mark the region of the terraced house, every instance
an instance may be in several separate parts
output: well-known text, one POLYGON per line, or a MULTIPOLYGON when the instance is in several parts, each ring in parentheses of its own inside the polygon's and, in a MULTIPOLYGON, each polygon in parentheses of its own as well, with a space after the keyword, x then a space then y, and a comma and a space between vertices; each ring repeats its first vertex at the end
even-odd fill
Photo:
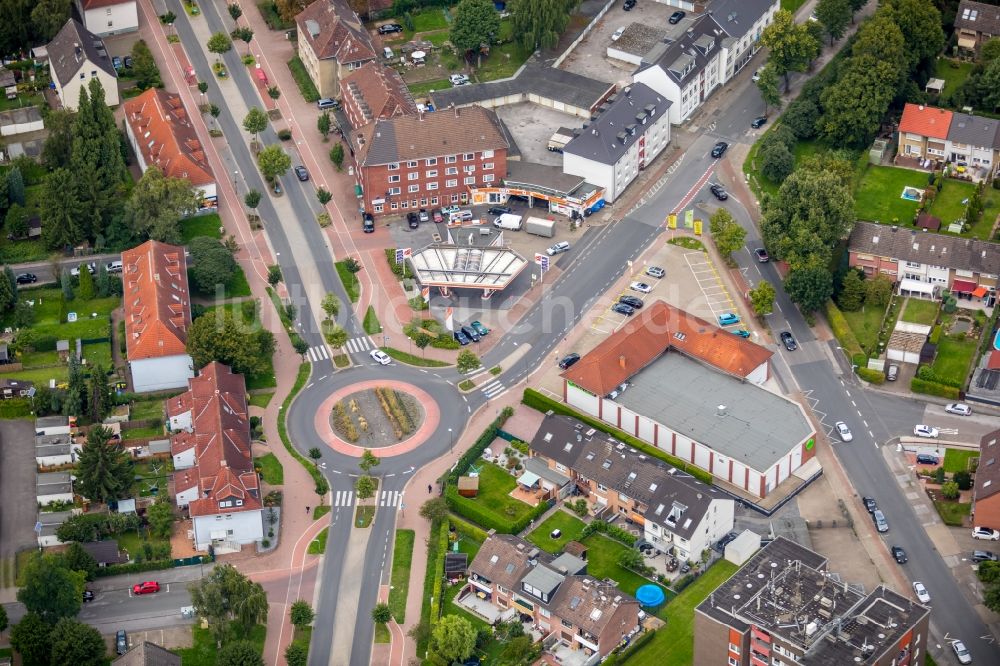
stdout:
POLYGON ((366 63, 376 60, 376 52, 369 35, 359 17, 345 0, 316 0, 296 16, 298 55, 321 97, 339 97, 341 81, 347 73, 358 69, 366 63))
POLYGON ((968 170, 977 179, 989 178, 1000 172, 1000 123, 993 119, 927 106, 907 103, 900 121, 896 161, 899 165, 929 169, 938 169, 948 164, 968 170))

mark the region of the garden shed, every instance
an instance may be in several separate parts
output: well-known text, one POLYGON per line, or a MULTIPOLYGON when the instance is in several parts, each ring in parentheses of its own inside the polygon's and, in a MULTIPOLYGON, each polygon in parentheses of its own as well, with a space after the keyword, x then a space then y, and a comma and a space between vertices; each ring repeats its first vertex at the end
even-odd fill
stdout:
POLYGON ((457 489, 460 496, 472 498, 478 496, 479 476, 460 476, 457 483, 457 489))
POLYGON ((889 339, 887 347, 887 358, 891 361, 899 361, 906 363, 916 364, 920 362, 921 351, 932 327, 927 325, 898 321, 889 339))

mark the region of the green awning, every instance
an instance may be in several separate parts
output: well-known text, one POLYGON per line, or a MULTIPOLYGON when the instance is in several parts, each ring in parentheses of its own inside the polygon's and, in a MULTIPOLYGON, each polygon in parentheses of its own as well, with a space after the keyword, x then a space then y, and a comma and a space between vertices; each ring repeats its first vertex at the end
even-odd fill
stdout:
POLYGON ((363 196, 363 192, 361 187, 358 183, 355 186, 355 194, 357 198, 361 198, 363 196))

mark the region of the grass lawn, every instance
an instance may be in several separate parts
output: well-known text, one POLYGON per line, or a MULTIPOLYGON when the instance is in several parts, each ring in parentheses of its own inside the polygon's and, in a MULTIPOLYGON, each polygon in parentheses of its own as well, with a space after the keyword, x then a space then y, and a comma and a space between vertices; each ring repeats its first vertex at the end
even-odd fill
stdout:
POLYGON ((328 505, 323 505, 313 508, 313 520, 317 520, 321 518, 329 513, 331 509, 328 505))
POLYGON ((666 626, 660 629, 652 640, 625 662, 629 666, 682 666, 693 663, 693 632, 694 608, 737 571, 736 565, 724 560, 720 560, 676 597, 666 605, 662 614, 667 621, 666 626))
POLYGON ((970 459, 977 458, 981 455, 979 451, 947 448, 945 454, 943 462, 943 467, 947 473, 970 470, 970 459))
POLYGON ((221 222, 219 215, 215 213, 183 218, 179 223, 181 228, 182 243, 186 245, 191 242, 194 238, 204 236, 216 239, 221 239, 222 235, 220 232, 221 222))
POLYGON ((698 239, 685 236, 681 236, 679 237, 672 238, 667 242, 670 244, 685 248, 686 249, 705 252, 705 248, 702 242, 698 239))
POLYGON ((276 380, 273 368, 273 359, 268 358, 267 367, 264 372, 246 376, 246 390, 251 391, 261 389, 276 388, 276 380))
POLYGON ((41 242, 36 240, 29 240, 11 241, 6 239, 5 233, 0 239, 0 262, 13 264, 18 263, 43 260, 50 255, 41 242))
POLYGON ((857 219, 892 224, 895 218, 900 223, 909 224, 916 212, 917 202, 901 198, 904 186, 912 186, 922 191, 927 185, 927 175, 907 169, 877 166, 869 166, 862 177, 860 185, 855 192, 855 211, 857 219))
POLYGON ((375 515, 376 507, 371 505, 358 505, 356 509, 354 525, 359 528, 366 528, 370 526, 375 515))
POLYGON ((428 359, 389 347, 380 347, 384 352, 395 360, 411 365, 423 367, 443 367, 450 366, 451 364, 433 359, 428 359))
POLYGON ((583 521, 565 511, 560 510, 554 513, 525 538, 547 552, 554 553, 560 552, 568 541, 578 540, 585 526, 583 521), (558 539, 552 539, 549 534, 556 529, 561 530, 562 534, 558 539))
POLYGON ((355 274, 349 271, 345 262, 341 261, 335 263, 336 270, 345 289, 352 303, 357 302, 359 297, 360 287, 358 280, 355 274))
POLYGON ((6 111, 35 106, 45 106, 46 103, 43 95, 38 93, 34 94, 20 93, 13 99, 8 100, 4 95, 0 101, 0 111, 6 111))
POLYGON ((308 554, 321 554, 325 553, 326 544, 328 535, 328 528, 324 528, 310 544, 308 548, 308 554))
MULTIPOLYGON (((588 547, 588 573, 598 579, 610 578, 615 581, 622 590, 628 594, 634 596, 637 589, 643 585, 651 583, 649 580, 618 565, 618 560, 621 554, 628 551, 628 547, 601 534, 594 533, 583 539, 582 543, 588 547)), ((671 592, 664 588, 664 593, 670 598, 671 592)))
MULTIPOLYGON (((218 658, 218 650, 214 639, 209 629, 194 625, 192 629, 193 644, 192 648, 175 649, 176 653, 180 655, 183 666, 215 666, 218 658)), ((266 625, 258 625, 250 631, 249 640, 255 647, 258 654, 262 654, 266 637, 266 625)))
POLYGON ((877 345, 881 324, 886 310, 877 307, 863 306, 860 310, 852 312, 842 311, 845 319, 857 338, 863 349, 870 353, 877 345))
POLYGON ((936 301, 927 300, 916 298, 909 298, 900 319, 907 322, 934 326, 940 304, 936 301))
POLYGON ((407 86, 414 97, 419 97, 427 94, 433 91, 447 89, 453 87, 448 79, 440 79, 411 84, 407 84, 407 86))
POLYGON ((991 240, 990 233, 998 215, 1000 215, 1000 191, 992 188, 986 188, 983 194, 984 211, 980 219, 970 230, 969 235, 975 238, 983 240, 991 240))
POLYGON ((154 438, 164 435, 164 428, 162 423, 140 428, 127 429, 122 431, 122 439, 125 440, 133 439, 154 438))
POLYGON ((396 530, 391 575, 391 584, 388 601, 392 613, 397 623, 402 624, 405 619, 405 611, 415 535, 414 530, 396 530))
POLYGON ((932 367, 935 373, 940 377, 961 383, 965 381, 969 368, 978 348, 977 341, 962 334, 942 336, 937 351, 937 355, 932 367))
POLYGON ((944 79, 945 83, 941 96, 946 98, 959 88, 964 83, 971 73, 973 67, 973 63, 965 63, 945 58, 938 58, 935 65, 934 78, 944 79))
POLYGON ((265 455, 259 457, 255 460, 261 466, 261 474, 265 482, 271 485, 283 485, 283 468, 281 463, 272 452, 265 455))
POLYGON ((791 12, 793 14, 804 4, 806 0, 781 0, 780 4, 780 8, 787 11, 791 12))
POLYGON ((943 521, 946 525, 960 527, 963 525, 963 519, 971 514, 971 503, 952 502, 944 501, 933 501, 934 505, 943 521))
POLYGON ((414 32, 424 32, 448 28, 448 22, 443 12, 440 8, 433 8, 411 14, 414 28, 414 32))
POLYGON ((962 202, 973 195, 975 187, 970 183, 946 178, 941 191, 936 197, 929 208, 929 212, 940 219, 942 223, 942 228, 946 228, 949 224, 962 218, 965 213, 966 205, 962 202))
POLYGON ((379 623, 375 624, 374 643, 379 644, 387 644, 391 642, 391 635, 389 629, 385 624, 379 623))
POLYGON ((366 333, 372 335, 382 332, 382 328, 375 312, 373 306, 369 305, 363 321, 363 327, 366 333))
POLYGON ((136 401, 131 405, 129 417, 131 420, 164 419, 164 403, 162 399, 148 400, 136 401))
POLYGON ((425 33, 421 35, 422 39, 429 41, 437 47, 442 47, 445 42, 449 41, 450 37, 450 32, 446 30, 425 33))
MULTIPOLYGON (((484 59, 482 65, 476 72, 476 78, 481 82, 509 78, 516 72, 532 53, 532 49, 525 49, 519 39, 491 48, 489 56, 484 59)), ((505 21, 501 24, 501 34, 503 34, 505 25, 509 25, 509 22, 505 21)))
POLYGON ((497 465, 490 463, 486 463, 481 466, 479 477, 479 490, 477 498, 468 498, 455 495, 456 506, 470 505, 470 516, 479 513, 492 514, 499 523, 516 522, 533 512, 533 507, 508 495, 516 486, 515 478, 497 465))
POLYGON ((266 408, 274 395, 274 391, 270 392, 264 392, 251 394, 249 400, 249 405, 266 408))
POLYGON ((138 553, 142 551, 142 543, 147 541, 152 544, 161 543, 169 543, 169 540, 163 540, 151 537, 147 533, 147 538, 143 538, 135 531, 125 532, 114 537, 117 541, 121 550, 127 551, 133 557, 138 553))

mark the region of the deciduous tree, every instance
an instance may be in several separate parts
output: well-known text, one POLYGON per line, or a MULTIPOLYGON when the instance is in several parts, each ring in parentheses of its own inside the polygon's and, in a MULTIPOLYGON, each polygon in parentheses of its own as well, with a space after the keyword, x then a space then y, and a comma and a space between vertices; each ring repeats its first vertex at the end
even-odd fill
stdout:
POLYGON ((778 142, 773 142, 761 146, 757 156, 759 163, 761 174, 773 183, 780 184, 794 171, 794 157, 788 147, 778 142))
POLYGON ((490 0, 461 0, 453 13, 454 19, 451 26, 450 39, 456 48, 463 52, 475 52, 481 54, 481 46, 491 44, 499 34, 500 19, 499 14, 490 0))
POLYGON ((856 270, 852 269, 847 271, 843 279, 840 293, 837 300, 840 308, 845 311, 856 311, 860 309, 863 303, 865 296, 865 286, 861 274, 856 270))
POLYGON ((761 43, 768 48, 770 53, 768 64, 773 65, 777 76, 784 77, 786 92, 790 85, 789 73, 795 71, 801 72, 806 70, 811 62, 819 53, 820 45, 805 26, 794 22, 791 12, 784 10, 780 10, 775 14, 773 22, 764 29, 761 38, 761 43))
POLYGON ((462 350, 458 355, 456 362, 458 371, 463 374, 467 373, 481 366, 480 358, 474 353, 468 350, 462 350))
POLYGON ((239 640, 226 645, 219 651, 216 663, 219 666, 264 666, 264 661, 254 644, 246 640, 239 640))
POLYGON ((225 286, 231 281, 238 268, 234 258, 224 245, 214 238, 201 236, 194 238, 189 244, 192 263, 190 271, 193 285, 197 291, 208 295, 213 294, 219 285, 225 286))
POLYGON ((187 349, 197 367, 201 367, 212 361, 218 361, 231 367, 234 372, 247 375, 254 375, 263 372, 269 368, 275 345, 273 334, 266 329, 250 330, 235 318, 231 311, 227 309, 220 320, 216 317, 201 317, 195 320, 189 330, 187 349))
POLYGON ((853 11, 848 0, 819 0, 815 9, 815 13, 824 30, 829 37, 831 45, 845 34, 847 26, 852 19, 853 11))
POLYGON ((151 533, 155 536, 164 539, 169 539, 171 534, 174 520, 173 512, 169 500, 162 496, 147 510, 147 519, 149 523, 151 533))
POLYGON ((887 277, 883 275, 879 275, 874 278, 865 281, 866 292, 865 297, 865 303, 872 306, 881 307, 887 306, 891 298, 893 287, 892 281, 887 277))
POLYGON ((217 55, 217 61, 220 59, 221 55, 232 49, 232 41, 229 35, 228 35, 223 32, 217 32, 210 37, 207 43, 208 50, 217 55))
POLYGON ((317 118, 317 128, 323 137, 324 142, 328 141, 328 136, 331 130, 331 119, 329 113, 325 111, 317 118))
POLYGON ((561 34, 567 26, 572 8, 576 5, 576 0, 516 0, 508 5, 514 34, 519 36, 523 45, 530 49, 555 47, 561 34))
POLYGON ((332 163, 334 164, 338 171, 342 170, 344 155, 344 150, 343 146, 340 142, 336 142, 329 152, 329 157, 332 163))
POLYGON ((37 613, 29 612, 11 629, 10 642, 13 648, 20 654, 22 662, 26 666, 49 666, 51 662, 51 647, 50 636, 52 629, 51 625, 45 622, 37 613))
POLYGON ((308 650, 302 643, 293 641, 286 648, 284 654, 286 666, 307 666, 308 650))
POLYGON ((133 477, 132 465, 127 452, 116 442, 111 440, 112 434, 111 430, 102 426, 95 426, 89 431, 86 442, 81 451, 76 475, 77 479, 75 486, 83 496, 93 501, 105 503, 126 496, 131 488, 133 477))
POLYGON ((779 87, 779 78, 775 68, 769 63, 758 72, 758 80, 756 83, 766 107, 775 109, 779 109, 782 104, 781 95, 779 87))
POLYGON ((264 148, 258 155, 258 164, 262 175, 269 181, 285 174, 291 166, 291 160, 288 154, 278 145, 274 145, 264 148))
POLYGON ((359 499, 364 500, 369 499, 373 497, 376 489, 376 485, 375 480, 366 474, 358 477, 356 481, 356 492, 359 499))
POLYGON ((266 113, 258 107, 251 107, 244 118, 242 125, 245 131, 252 135, 254 147, 256 147, 258 135, 266 130, 269 121, 266 113))
POLYGON ((433 649, 447 664, 456 661, 463 661, 471 656, 475 648, 476 638, 476 631, 470 622, 463 617, 455 615, 445 615, 438 621, 432 632, 432 643, 433 649))
POLYGON ((762 280, 758 285, 750 290, 751 305, 754 312, 757 316, 761 317, 772 312, 776 294, 774 287, 767 280, 762 280))
POLYGON ((72 664, 82 666, 101 666, 106 663, 106 647, 100 633, 91 626, 70 618, 63 618, 56 623, 50 635, 52 664, 72 664))
POLYGON ((70 16, 72 4, 71 0, 37 0, 33 3, 34 7, 31 11, 31 19, 35 34, 43 42, 49 42, 59 31, 70 16))
POLYGON ((441 520, 445 519, 449 513, 449 508, 446 500, 442 497, 436 497, 426 501, 421 507, 419 512, 420 516, 430 521, 441 520))
POLYGON ((799 305, 803 313, 810 313, 820 309, 832 294, 833 288, 832 277, 829 271, 823 267, 811 267, 807 267, 791 270, 784 282, 785 289, 792 301, 799 305))
POLYGON ((125 204, 124 217, 125 223, 138 240, 147 238, 173 244, 178 244, 182 241, 178 220, 197 211, 200 204, 200 195, 187 179, 165 176, 158 166, 152 165, 145 170, 125 204))
POLYGON ((23 586, 18 589, 17 598, 32 613, 48 624, 53 625, 60 619, 74 616, 79 612, 85 584, 85 573, 72 571, 65 567, 61 557, 55 554, 34 554, 25 566, 21 578, 23 586))
POLYGON ((268 604, 264 591, 260 584, 251 581, 230 564, 216 566, 210 574, 189 586, 193 605, 199 616, 207 619, 219 646, 227 632, 227 620, 231 624, 236 641, 247 639, 252 628, 266 619, 268 604))
POLYGON ((4 219, 4 228, 9 236, 15 239, 20 239, 27 236, 29 229, 29 214, 22 204, 14 203, 9 208, 4 219))
POLYGON ((728 260, 731 254, 743 247, 746 235, 746 231, 735 220, 727 209, 720 208, 710 216, 710 229, 713 240, 720 253, 728 260))
POLYGON ((63 560, 64 564, 69 570, 83 573, 86 581, 90 581, 95 578, 98 568, 98 564, 95 558, 77 542, 72 542, 63 554, 63 560))
POLYGON ((48 133, 42 151, 42 164, 51 171, 58 168, 67 166, 70 162, 73 142, 73 129, 75 121, 74 114, 66 109, 58 109, 49 112, 44 124, 48 133))
POLYGON ((227 5, 227 10, 232 19, 237 24, 239 19, 243 13, 241 8, 238 3, 232 3, 227 5))
POLYGON ((940 12, 933 2, 922 0, 885 0, 878 11, 891 11, 891 16, 903 34, 911 69, 915 69, 920 62, 932 59, 940 53, 945 44, 945 37, 942 25, 940 12))
POLYGON ((135 78, 137 87, 143 90, 162 85, 160 73, 150 49, 144 40, 140 39, 136 41, 131 50, 132 64, 132 74, 135 78))
POLYGON ((369 449, 365 449, 359 462, 359 467, 365 474, 369 474, 372 469, 380 464, 381 460, 376 456, 369 449))
POLYGON ((304 600, 301 599, 294 601, 290 608, 290 621, 295 627, 301 629, 310 625, 314 621, 315 614, 310 604, 304 600))
POLYGON ((890 104, 897 93, 895 85, 900 73, 886 63, 877 61, 869 56, 852 58, 838 80, 823 91, 820 102, 825 110, 819 124, 820 132, 831 145, 863 146, 870 142, 877 133, 890 104))
POLYGON ((249 47, 254 35, 254 31, 248 26, 242 26, 235 29, 230 33, 233 40, 239 40, 244 41, 247 46, 247 54, 249 55, 250 52, 249 47))
POLYGON ((339 313, 340 305, 340 300, 333 292, 325 294, 321 302, 321 307, 326 314, 326 318, 331 319, 336 318, 339 313))

